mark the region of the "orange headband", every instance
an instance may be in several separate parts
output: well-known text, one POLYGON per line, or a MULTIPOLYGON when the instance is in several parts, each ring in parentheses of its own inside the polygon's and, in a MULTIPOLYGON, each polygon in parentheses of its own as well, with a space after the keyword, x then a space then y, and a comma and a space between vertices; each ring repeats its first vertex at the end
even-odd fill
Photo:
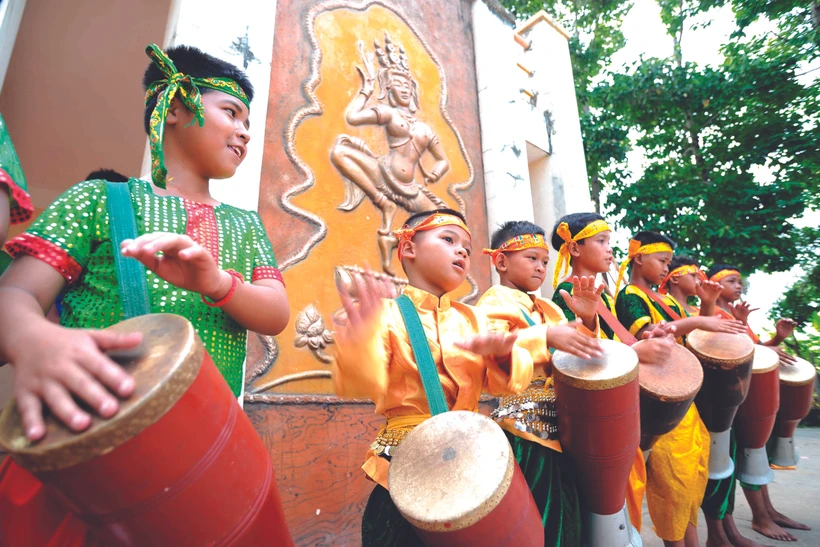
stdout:
POLYGON ((565 222, 561 222, 556 230, 557 235, 562 238, 564 242, 558 250, 558 258, 554 272, 553 284, 553 288, 557 287, 560 278, 568 273, 570 265, 569 250, 569 243, 573 241, 579 241, 593 236, 601 232, 611 230, 605 220, 595 220, 577 233, 575 237, 572 237, 568 224, 565 222))
POLYGON ((668 290, 667 286, 670 279, 674 277, 679 277, 690 274, 697 274, 699 279, 705 280, 706 276, 698 266, 690 264, 681 266, 671 271, 664 279, 659 288, 659 293, 663 294, 667 294, 668 290))
POLYGON ((721 270, 712 276, 710 279, 712 281, 718 282, 727 277, 732 275, 736 275, 742 277, 739 271, 732 269, 725 269, 721 270))
POLYGON ((417 232, 429 230, 443 226, 452 225, 462 228, 471 238, 471 232, 464 222, 460 218, 450 214, 442 213, 437 213, 431 215, 415 226, 396 229, 393 233, 398 239, 397 251, 399 260, 401 260, 401 249, 404 242, 410 241, 417 232))
POLYGON ((542 248, 548 250, 544 236, 540 234, 524 234, 514 237, 506 241, 497 249, 491 249, 485 248, 482 253, 490 255, 494 264, 499 254, 504 252, 508 252, 524 250, 530 248, 542 248))
POLYGON ((623 279, 626 268, 633 258, 639 254, 652 254, 660 252, 674 252, 671 246, 664 242, 660 242, 643 245, 638 240, 632 239, 629 244, 627 259, 623 261, 619 267, 619 273, 616 284, 615 294, 617 299, 618 292, 623 279))

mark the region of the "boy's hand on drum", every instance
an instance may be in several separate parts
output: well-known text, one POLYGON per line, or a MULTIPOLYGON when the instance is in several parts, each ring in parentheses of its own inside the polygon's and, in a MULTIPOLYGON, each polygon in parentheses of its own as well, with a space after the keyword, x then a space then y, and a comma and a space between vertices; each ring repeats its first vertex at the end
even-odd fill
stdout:
POLYGON ((219 269, 217 262, 211 253, 186 235, 180 234, 159 232, 143 235, 133 240, 123 240, 120 250, 124 256, 135 258, 158 276, 174 286, 208 297, 215 301, 220 300, 229 292, 232 282, 230 274, 219 269))
POLYGON ((636 344, 632 346, 638 355, 640 362, 648 364, 660 364, 667 361, 671 353, 671 349, 675 342, 674 338, 670 336, 662 336, 660 337, 653 337, 640 344, 636 344))
POLYGON ((697 290, 697 295, 701 302, 709 302, 713 303, 716 302, 722 292, 723 287, 720 283, 709 280, 703 280, 697 290))
POLYGON ((580 319, 565 325, 552 326, 548 328, 547 335, 547 342, 549 347, 566 352, 584 359, 589 359, 593 357, 600 357, 602 354, 598 340, 579 331, 578 328, 582 324, 580 319))
POLYGON ((670 338, 674 343, 677 328, 673 323, 669 323, 662 321, 657 324, 651 329, 644 330, 641 338, 645 340, 656 338, 670 338))
POLYGON ((601 295, 605 289, 605 285, 601 284, 596 289, 595 284, 595 276, 573 276, 571 280, 573 287, 573 291, 571 295, 563 289, 559 292, 569 308, 586 323, 594 323, 598 305, 601 300, 601 295))
POLYGON ((347 316, 347 327, 341 332, 342 336, 355 340, 365 338, 366 331, 381 312, 384 299, 392 299, 397 296, 395 287, 388 279, 380 279, 368 269, 364 273, 352 275, 353 295, 345 285, 338 285, 338 292, 347 316))
POLYGON ((744 323, 738 320, 727 320, 714 316, 698 316, 700 320, 698 329, 699 328, 706 331, 722 333, 737 334, 746 334, 746 327, 744 323))
POLYGON ((117 400, 112 393, 125 398, 133 392, 134 380, 118 365, 103 353, 110 350, 127 349, 138 346, 142 339, 141 333, 125 334, 102 330, 90 330, 70 329, 47 323, 38 326, 34 332, 21 332, 20 342, 26 349, 13 356, 12 364, 15 368, 15 395, 26 435, 31 440, 38 440, 46 433, 42 410, 44 402, 56 417, 74 431, 82 431, 92 423, 90 415, 79 408, 72 395, 82 400, 104 418, 112 417, 118 410, 117 400))
POLYGON ((507 333, 491 331, 487 333, 474 336, 465 340, 456 342, 453 344, 460 348, 482 356, 492 356, 503 359, 510 355, 514 344, 518 336, 516 333, 507 333))
POLYGON ((778 346, 771 346, 771 349, 775 350, 778 354, 780 358, 781 363, 785 365, 796 365, 797 361, 795 357, 788 353, 778 346))
POLYGON ((797 325, 796 321, 792 319, 788 318, 782 318, 777 321, 776 326, 776 331, 777 337, 781 339, 785 339, 792 335, 797 325))

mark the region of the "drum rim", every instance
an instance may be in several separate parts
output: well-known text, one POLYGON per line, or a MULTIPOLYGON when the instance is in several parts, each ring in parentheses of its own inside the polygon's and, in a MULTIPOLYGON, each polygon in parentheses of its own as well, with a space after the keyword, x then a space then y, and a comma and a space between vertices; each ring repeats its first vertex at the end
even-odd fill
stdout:
POLYGON ((555 364, 555 355, 561 356, 561 354, 570 355, 563 352, 559 354, 558 350, 553 356, 553 364, 552 369, 554 381, 559 381, 568 386, 588 391, 599 391, 617 388, 628 384, 637 379, 639 374, 639 363, 637 355, 631 347, 618 341, 612 340, 602 339, 598 341, 605 347, 608 344, 622 349, 621 346, 628 349, 631 353, 627 353, 631 361, 634 360, 634 366, 624 374, 618 377, 604 379, 584 378, 573 376, 562 370, 555 364))
POLYGON ((98 427, 91 426, 84 431, 45 447, 38 442, 30 443, 23 433, 15 398, 10 399, 0 417, 0 444, 7 449, 14 460, 31 472, 46 472, 70 468, 108 453, 135 437, 155 423, 175 405, 188 389, 199 373, 205 354, 205 350, 191 323, 185 318, 172 314, 149 314, 124 321, 104 330, 126 331, 129 324, 133 326, 149 318, 162 317, 164 321, 184 321, 188 331, 187 342, 180 353, 176 372, 166 381, 147 393, 142 400, 125 411, 121 410, 110 419, 91 418, 99 423, 98 427), (14 420, 20 427, 15 427, 14 420))
POLYGON ((725 369, 730 370, 748 363, 754 358, 754 345, 745 334, 729 335, 731 336, 742 336, 749 341, 749 353, 742 357, 730 358, 721 358, 706 354, 691 345, 692 335, 699 331, 694 330, 687 338, 686 348, 694 354, 704 367, 725 369))
MULTIPOLYGON (((640 373, 641 363, 638 366, 639 371, 638 375, 640 388, 640 394, 657 401, 667 403, 676 403, 680 402, 693 401, 703 384, 704 376, 702 367, 694 354, 685 347, 679 344, 675 344, 673 351, 681 352, 682 351, 692 356, 693 362, 695 374, 699 373, 700 377, 696 388, 688 393, 675 395, 660 395, 653 391, 649 390, 642 381, 642 377, 640 373)), ((643 340, 636 343, 635 345, 650 341, 648 340, 643 340)))
MULTIPOLYGON (((507 465, 496 492, 481 505, 463 515, 451 520, 438 519, 434 520, 421 520, 417 516, 409 514, 400 508, 401 501, 392 500, 402 516, 416 528, 430 532, 455 532, 470 527, 491 513, 501 502, 507 494, 512 484, 516 465, 515 458, 511 447, 500 427, 489 418, 477 412, 465 411, 451 411, 444 414, 462 413, 480 417, 489 421, 494 427, 498 428, 505 442, 501 445, 505 448, 507 459, 507 465)), ((430 421, 433 417, 426 420, 413 429, 402 442, 403 445, 421 426, 430 421)), ((401 451, 397 450, 390 465, 390 470, 395 469, 395 459, 401 451)), ((390 487, 390 475, 387 482, 390 487)))
POLYGON ((775 351, 767 346, 759 345, 755 345, 755 357, 759 351, 765 354, 766 353, 774 354, 774 359, 772 363, 763 367, 755 368, 755 363, 757 360, 757 356, 754 362, 753 360, 752 374, 754 375, 770 373, 771 372, 778 369, 779 365, 779 357, 775 351))
POLYGON ((779 362, 780 383, 790 386, 803 386, 813 384, 816 380, 818 374, 816 369, 812 363, 800 357, 796 357, 798 365, 785 365, 779 362), (789 369, 799 367, 805 367, 807 371, 811 370, 815 373, 807 378, 800 380, 791 380, 789 377, 789 369), (784 370, 787 371, 784 377, 784 370))

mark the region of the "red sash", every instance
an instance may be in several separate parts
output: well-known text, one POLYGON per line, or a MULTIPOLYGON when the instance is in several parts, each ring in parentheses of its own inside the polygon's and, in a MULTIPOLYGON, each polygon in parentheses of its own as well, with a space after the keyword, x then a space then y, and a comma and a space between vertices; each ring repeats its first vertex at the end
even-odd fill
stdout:
POLYGON ((632 285, 634 286, 650 298, 655 302, 661 306, 661 307, 672 319, 674 321, 682 319, 682 317, 676 312, 667 304, 663 300, 661 297, 651 290, 647 291, 636 285, 632 285))
POLYGON ((630 333, 616 318, 602 300, 599 300, 597 307, 597 312, 599 316, 610 328, 619 339, 625 344, 630 346, 637 342, 637 338, 630 333))

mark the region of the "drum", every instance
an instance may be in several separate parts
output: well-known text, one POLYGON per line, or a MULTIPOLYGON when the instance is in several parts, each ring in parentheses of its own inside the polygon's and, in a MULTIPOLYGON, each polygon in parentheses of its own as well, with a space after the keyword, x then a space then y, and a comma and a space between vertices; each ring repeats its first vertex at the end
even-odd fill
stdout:
POLYGON ((780 390, 780 407, 778 411, 772 437, 771 454, 773 464, 782 467, 794 467, 798 464, 799 459, 794 442, 794 431, 801 420, 807 416, 811 408, 814 390, 814 386, 817 373, 814 366, 804 359, 796 358, 798 362, 794 365, 779 364, 780 390))
MULTIPOLYGON (((639 363, 641 437, 640 446, 643 451, 648 451, 659 437, 673 430, 684 417, 703 383, 703 370, 697 358, 683 346, 675 344, 671 347, 668 361, 661 363, 639 363)), ((639 341, 632 347, 634 348, 652 341, 639 341)))
POLYGON ((540 514, 506 437, 500 427, 484 415, 466 411, 452 411, 440 414, 425 421, 408 433, 393 455, 389 469, 388 482, 391 497, 399 511, 416 529, 428 546, 466 546, 487 547, 505 545, 544 546, 544 531, 540 514))
POLYGON ((587 511, 583 525, 586 545, 616 547, 639 544, 640 538, 634 538, 624 511, 625 500, 628 478, 640 439, 638 357, 634 350, 618 341, 600 340, 603 357, 586 360, 558 350, 553 356, 553 373, 560 441, 563 449, 574 461, 582 504, 587 511))
POLYGON ((752 376, 748 396, 738 409, 733 425, 738 443, 737 478, 746 483, 756 485, 767 484, 773 480, 774 475, 770 467, 766 450, 766 444, 773 430, 778 409, 780 405, 780 390, 778 369, 779 359, 778 353, 766 346, 755 345, 752 376))
POLYGON ((689 350, 699 359, 703 367, 704 377, 703 385, 695 400, 699 413, 710 434, 711 442, 709 464, 709 479, 723 479, 728 477, 734 472, 734 463, 730 457, 730 429, 738 408, 748 394, 751 379, 754 356, 754 344, 746 334, 727 334, 695 330, 686 337, 689 350))
POLYGON ((135 378, 135 392, 121 403, 119 412, 111 419, 94 418, 89 429, 76 435, 52 417, 47 418, 47 434, 40 442, 30 443, 24 435, 21 419, 13 400, 0 417, 0 440, 17 463, 32 472, 107 544, 128 546, 157 545, 293 545, 285 521, 269 453, 188 321, 174 314, 145 315, 122 322, 109 329, 120 332, 143 332, 143 342, 137 350, 112 356, 135 378))

